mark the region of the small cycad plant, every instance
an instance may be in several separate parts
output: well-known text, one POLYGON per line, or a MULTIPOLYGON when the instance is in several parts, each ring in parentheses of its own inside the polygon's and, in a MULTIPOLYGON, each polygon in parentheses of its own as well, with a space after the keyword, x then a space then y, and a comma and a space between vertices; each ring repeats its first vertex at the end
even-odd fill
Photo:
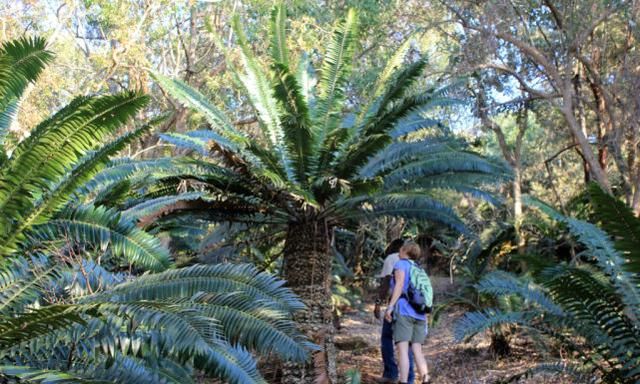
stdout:
POLYGON ((606 383, 636 384, 640 379, 640 222, 623 203, 601 191, 596 185, 590 185, 589 190, 596 220, 598 225, 561 215, 542 203, 535 203, 543 211, 565 225, 568 229, 585 248, 575 264, 543 265, 537 260, 530 276, 518 277, 510 273, 499 271, 488 274, 476 286, 481 293, 498 297, 519 296, 523 301, 519 310, 507 311, 492 309, 466 313, 456 325, 455 334, 457 341, 466 340, 483 331, 504 324, 517 325, 554 340, 565 348, 574 352, 579 361, 544 364, 517 377, 545 370, 572 374, 584 382, 598 376, 606 383))

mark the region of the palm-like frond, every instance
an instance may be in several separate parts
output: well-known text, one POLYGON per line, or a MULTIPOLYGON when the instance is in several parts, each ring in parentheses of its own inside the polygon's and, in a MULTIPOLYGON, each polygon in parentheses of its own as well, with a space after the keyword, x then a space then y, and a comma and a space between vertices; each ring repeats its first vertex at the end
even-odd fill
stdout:
POLYGON ((233 22, 234 30, 237 36, 244 73, 237 73, 238 77, 250 100, 252 105, 256 110, 260 125, 271 149, 275 152, 280 165, 284 170, 288 180, 292 182, 300 182, 294 175, 289 150, 285 143, 285 136, 279 111, 278 104, 271 87, 268 78, 258 63, 254 58, 247 41, 238 17, 234 17, 233 22))
POLYGON ((93 245, 102 251, 109 250, 111 257, 124 259, 128 262, 139 267, 155 271, 161 271, 171 266, 171 259, 167 250, 160 244, 159 240, 138 228, 134 221, 122 216, 117 212, 111 209, 89 205, 66 209, 55 217, 46 223, 35 226, 28 236, 32 244, 47 244, 53 242, 68 241, 72 243, 93 245))
POLYGON ((315 347, 300 335, 291 319, 292 313, 305 308, 294 294, 279 281, 249 265, 194 266, 141 277, 131 282, 103 287, 104 292, 81 297, 79 304, 50 306, 13 318, 0 318, 0 353, 4 358, 17 357, 23 366, 10 372, 17 374, 49 369, 52 378, 90 378, 96 381, 124 382, 139 376, 139 382, 188 383, 193 372, 180 367, 193 367, 210 376, 222 378, 232 383, 265 383, 256 368, 251 350, 263 354, 274 353, 284 358, 299 361, 305 360, 309 351, 315 347))
POLYGON ((407 163, 389 172, 384 178, 385 184, 396 185, 407 182, 416 178, 427 177, 441 174, 462 172, 483 173, 494 177, 509 178, 508 168, 502 164, 496 163, 471 152, 444 150, 428 154, 430 155, 407 163))
POLYGON ((640 221, 625 204, 607 194, 595 184, 590 184, 588 188, 590 197, 595 209, 595 213, 602 227, 611 235, 616 236, 615 248, 627 259, 623 267, 630 273, 640 273, 640 221))
POLYGON ((93 304, 79 306, 75 305, 53 305, 34 310, 23 314, 17 317, 6 317, 0 318, 0 351, 13 347, 19 344, 26 343, 41 336, 49 334, 57 330, 67 328, 75 324, 85 324, 86 322, 82 315, 85 314, 97 315, 96 311, 98 306, 93 304))
POLYGON ((182 103, 189 107, 194 109, 203 114, 214 130, 236 145, 241 145, 247 141, 247 138, 240 132, 235 129, 230 121, 222 111, 208 101, 206 97, 180 80, 168 78, 158 73, 152 73, 153 78, 172 96, 182 103))
POLYGON ((20 225, 15 228, 13 237, 7 237, 7 241, 11 241, 32 225, 36 224, 66 204, 69 196, 78 188, 94 176, 107 162, 110 156, 121 150, 127 145, 147 132, 156 124, 163 120, 163 116, 131 132, 125 134, 119 137, 95 151, 88 153, 77 161, 71 170, 66 173, 63 178, 53 185, 48 192, 44 194, 35 202, 34 206, 28 214, 28 219, 23 221, 20 225))
POLYGON ((554 315, 561 316, 564 312, 562 308, 555 303, 545 292, 542 287, 535 286, 532 282, 518 280, 514 275, 500 271, 495 271, 487 274, 482 279, 476 286, 479 292, 494 295, 492 296, 514 295, 518 295, 523 298, 527 304, 534 304, 538 306, 543 310, 554 315))
MULTIPOLYGON (((635 319, 640 319, 640 288, 637 275, 626 270, 627 263, 624 257, 615 247, 608 234, 594 224, 564 216, 551 208, 533 199, 528 199, 527 201, 555 219, 566 224, 569 230, 587 249, 583 255, 594 259, 603 272, 610 278, 612 283, 617 287, 619 292, 635 319)), ((609 200, 609 204, 598 203, 599 209, 606 210, 611 209, 615 211, 613 198, 600 196, 600 199, 609 200)))
MULTIPOLYGON (((19 100, 28 84, 35 81, 46 65, 52 58, 52 54, 46 50, 46 42, 43 38, 24 38, 17 40, 5 42, 0 48, 0 137, 3 139, 16 113, 19 100)), ((1 145, 4 140, 0 140, 1 145)))
MULTIPOLYGON (((355 51, 356 39, 358 28, 358 22, 356 12, 351 8, 344 20, 339 21, 335 28, 332 39, 326 51, 321 70, 320 78, 317 87, 318 98, 314 111, 315 143, 321 148, 330 148, 332 140, 326 140, 336 136, 333 133, 336 129, 341 129, 338 125, 341 120, 342 112, 342 103, 344 99, 346 86, 351 74, 353 55, 355 51)), ((317 160, 317 173, 323 172, 328 164, 317 160)))
POLYGON ((30 258, 20 258, 12 260, 0 269, 0 312, 6 316, 18 314, 24 312, 27 306, 31 305, 39 300, 44 289, 54 280, 59 278, 62 266, 50 262, 46 258, 34 256, 30 258))
MULTIPOLYGON (((78 100, 62 110, 52 118, 39 125, 31 136, 19 144, 12 156, 4 165, 0 171, 4 180, 0 185, 0 206, 3 249, 12 250, 21 232, 36 222, 45 212, 37 208, 44 206, 37 201, 56 191, 57 184, 67 176, 67 172, 89 151, 97 147, 105 137, 125 122, 146 103, 146 97, 134 92, 127 92, 120 95, 78 100)), ((86 178, 86 171, 92 171, 93 167, 82 168, 82 175, 86 178)), ((95 161, 88 160, 84 165, 95 165, 95 161)), ((70 178, 63 186, 73 184, 70 178)))
MULTIPOLYGON (((529 203, 538 207, 555 219, 564 223, 568 229, 586 249, 579 256, 594 263, 574 266, 562 264, 545 267, 541 270, 535 270, 533 275, 538 284, 533 291, 530 285, 504 273, 490 274, 478 284, 478 291, 496 296, 517 295, 536 306, 530 306, 526 312, 499 312, 491 310, 466 314, 456 328, 457 338, 463 339, 497 324, 523 324, 560 341, 564 345, 578 353, 591 369, 599 371, 606 382, 635 383, 640 377, 640 332, 638 326, 638 301, 639 289, 636 276, 625 270, 626 260, 611 242, 609 234, 592 224, 562 215, 547 205, 530 198, 529 203), (588 347, 574 345, 576 336, 585 342, 588 347)), ((621 239, 635 228, 637 220, 612 197, 593 189, 596 216, 605 220, 619 220, 618 224, 606 224, 621 242, 621 250, 633 242, 634 233, 630 242, 621 239)))
POLYGON ((459 342, 470 338, 477 334, 502 325, 518 324, 522 325, 526 325, 538 314, 534 312, 508 312, 492 309, 488 309, 480 311, 465 313, 462 318, 458 320, 454 326, 453 332, 455 340, 459 342))
POLYGON ((451 208, 423 193, 400 192, 398 193, 388 193, 377 196, 373 196, 357 197, 338 200, 333 208, 337 212, 342 212, 348 218, 390 216, 400 217, 411 219, 425 220, 442 224, 461 232, 464 233, 468 232, 467 228, 451 208))
POLYGON ((286 42, 286 8, 281 4, 273 7, 270 23, 270 32, 271 40, 270 45, 271 57, 273 61, 272 67, 274 78, 274 95, 278 100, 282 109, 281 120, 284 133, 284 138, 296 174, 296 178, 301 184, 306 185, 308 181, 313 142, 311 127, 311 122, 308 103, 297 76, 289 67, 289 53, 286 42))
POLYGON ((55 370, 34 368, 29 366, 3 365, 0 368, 0 376, 16 378, 22 383, 63 384, 70 384, 74 383, 83 384, 106 384, 111 383, 113 381, 84 378, 80 376, 65 372, 55 370))

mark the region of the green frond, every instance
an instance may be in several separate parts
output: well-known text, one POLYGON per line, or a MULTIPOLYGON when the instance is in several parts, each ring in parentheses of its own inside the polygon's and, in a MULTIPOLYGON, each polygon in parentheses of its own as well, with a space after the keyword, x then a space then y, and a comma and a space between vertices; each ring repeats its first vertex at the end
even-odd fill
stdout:
POLYGON ((634 318, 640 319, 640 289, 637 274, 626 271, 626 261, 622 254, 616 249, 608 234, 593 224, 587 222, 564 216, 557 212, 547 205, 533 198, 528 197, 525 202, 538 208, 556 220, 565 223, 571 233, 586 249, 583 254, 594 259, 603 272, 607 274, 632 313, 634 318))
POLYGON ((525 302, 537 305, 543 310, 558 316, 563 315, 563 311, 542 289, 531 282, 518 280, 514 275, 507 272, 499 271, 493 271, 484 276, 476 285, 477 290, 482 293, 490 294, 497 297, 507 295, 517 295, 523 298, 525 302))
POLYGON ((309 109, 306 96, 295 73, 290 70, 285 30, 286 26, 286 8, 280 3, 273 8, 270 23, 270 32, 271 40, 270 49, 273 62, 272 67, 274 78, 274 96, 279 101, 281 110, 281 121, 284 134, 284 139, 298 182, 303 185, 307 184, 309 164, 312 157, 313 139, 309 109))
MULTIPOLYGON (((352 69, 352 61, 356 46, 356 39, 358 31, 358 24, 357 15, 355 9, 350 9, 345 19, 339 21, 335 27, 332 39, 328 46, 323 59, 320 76, 317 88, 317 102, 313 111, 316 143, 321 148, 327 148, 327 139, 338 126, 342 115, 342 105, 345 95, 345 91, 352 69)), ((318 172, 323 172, 323 163, 317 161, 318 172)))
POLYGON ((22 343, 26 343, 35 338, 52 333, 60 329, 68 328, 75 324, 84 324, 86 323, 82 316, 85 313, 95 315, 98 305, 85 305, 81 306, 73 305, 51 305, 22 314, 17 317, 0 317, 0 351, 22 343))
POLYGON ((270 44, 270 51, 272 60, 286 68, 289 66, 289 53, 286 38, 286 20, 287 22, 286 8, 281 2, 272 8, 269 26, 270 44))
POLYGON ((612 285, 607 281, 600 281, 588 270, 560 265, 554 268, 553 278, 543 283, 549 290, 551 296, 567 313, 567 321, 565 325, 573 328, 576 333, 584 337, 605 357, 625 364, 629 362, 640 367, 640 362, 637 358, 640 354, 640 332, 625 314, 625 307, 612 285))
POLYGON ((201 370, 210 376, 223 378, 229 382, 237 384, 250 383, 266 383, 257 370, 253 356, 244 348, 231 346, 219 336, 218 331, 219 327, 215 319, 206 316, 192 308, 184 309, 174 303, 139 301, 135 303, 117 303, 101 304, 101 309, 123 319, 130 319, 144 329, 155 330, 161 329, 165 331, 157 334, 161 347, 160 351, 183 363, 189 362, 196 368, 201 370))
POLYGON ((481 332, 503 325, 517 324, 522 325, 527 325, 536 317, 537 313, 533 312, 504 312, 494 309, 486 309, 481 311, 465 313, 454 325, 453 333, 455 341, 460 342, 469 339, 481 332))
MULTIPOLYGON (((20 226, 14 229, 14 237, 19 237, 23 230, 42 220, 42 216, 46 217, 68 203, 68 198, 75 190, 88 181, 106 164, 110 156, 122 150, 129 144, 142 136, 146 133, 154 126, 163 121, 165 117, 161 117, 154 119, 149 123, 133 131, 124 134, 95 151, 88 153, 78 160, 77 164, 68 172, 64 176, 58 183, 51 188, 50 192, 42 195, 36 202, 34 207, 28 214, 28 219, 23 221, 20 226)), ((8 236, 6 242, 10 242, 14 239, 8 236)))
POLYGON ((343 128, 335 129, 326 136, 324 141, 318 151, 317 170, 317 177, 323 174, 334 174, 332 166, 340 148, 346 143, 349 138, 350 133, 349 129, 343 128))
MULTIPOLYGON (((633 213, 627 205, 606 193, 596 184, 593 183, 588 186, 588 190, 594 209, 594 214, 599 221, 602 228, 608 233, 616 237, 614 244, 616 249, 627 259, 623 267, 630 273, 640 273, 640 220, 633 213)), ((637 283, 640 285, 640 278, 637 283)))
POLYGON ((490 175, 504 180, 509 178, 510 174, 508 169, 505 165, 491 161, 475 153, 464 151, 441 151, 430 154, 426 157, 406 164, 388 173, 385 177, 385 184, 392 185, 396 185, 404 183, 410 183, 412 179, 450 173, 464 172, 469 173, 480 173, 490 175))
POLYGON ((313 144, 313 140, 311 123, 308 106, 304 97, 303 92, 295 76, 291 73, 287 67, 277 62, 273 67, 275 79, 275 96, 280 101, 283 111, 281 119, 282 125, 284 132, 284 139, 290 155, 292 164, 295 170, 296 178, 302 185, 306 185, 309 176, 308 172, 311 165, 313 144))
POLYGON ((430 117, 432 111, 430 109, 419 109, 412 112, 406 116, 398 120, 394 125, 389 134, 393 139, 397 139, 418 131, 429 128, 436 127, 440 130, 444 130, 444 127, 441 121, 430 117))
MULTIPOLYGON (((355 128, 355 135, 351 136, 351 141, 342 149, 337 157, 336 164, 337 173, 343 177, 350 177, 360 167, 365 165, 369 159, 392 142, 391 132, 398 122, 411 118, 418 113, 425 113, 444 100, 440 100, 434 95, 434 91, 429 91, 417 96, 409 96, 391 104, 388 109, 378 105, 380 109, 367 116, 364 122, 355 128)), ((390 98, 397 97, 396 93, 406 92, 400 83, 398 86, 389 88, 389 94, 384 96, 390 98)), ((405 80, 412 81, 414 75, 410 71, 406 76, 405 80)))
POLYGON ((0 186, 0 211, 2 215, 0 226, 4 249, 11 250, 20 231, 35 221, 38 215, 33 214, 34 206, 39 199, 51 192, 73 166, 89 151, 99 146, 103 139, 122 125, 146 103, 147 97, 135 92, 127 92, 118 95, 78 100, 35 129, 34 134, 19 144, 11 158, 2 171, 3 182, 0 186))
POLYGON ((0 312, 7 316, 21 313, 40 298, 44 289, 48 285, 60 277, 62 266, 51 262, 44 258, 35 256, 30 258, 19 258, 15 259, 0 269, 0 312))
POLYGON ((225 338, 233 345, 238 344, 263 354, 276 353, 287 360, 304 361, 307 356, 310 346, 296 331, 296 325, 288 319, 290 315, 287 311, 275 311, 266 309, 255 301, 251 296, 236 293, 228 294, 199 294, 177 305, 186 308, 194 308, 202 313, 219 321, 225 338))
POLYGON ((188 192, 182 194, 167 196, 163 196, 151 199, 146 199, 139 203, 127 208, 126 210, 122 211, 123 216, 125 216, 133 220, 137 220, 143 217, 153 214, 166 207, 180 202, 198 200, 206 198, 206 193, 200 192, 188 192))
POLYGON ((343 210, 349 209, 345 215, 347 218, 388 216, 424 220, 437 223, 442 224, 462 233, 468 233, 468 229, 451 208, 440 202, 424 194, 418 193, 388 193, 380 196, 350 198, 337 201, 334 208, 337 212, 343 210))
POLYGON ((72 306, 52 306, 9 320, 0 319, 0 348, 5 348, 5 355, 36 364, 41 370, 43 360, 49 370, 65 370, 70 375, 114 382, 191 383, 192 368, 210 377, 220 378, 230 383, 266 383, 256 368, 254 355, 250 351, 262 354, 275 354, 283 358, 300 362, 306 360, 309 351, 316 348, 301 335, 291 317, 293 312, 305 307, 281 281, 248 265, 217 265, 213 266, 197 266, 140 277, 130 282, 107 287, 100 293, 79 298, 80 303, 72 306))
POLYGON ((347 179, 356 174, 358 169, 365 165, 373 156, 391 144, 392 140, 390 136, 386 134, 373 134, 364 136, 358 140, 358 142, 349 146, 341 157, 336 160, 335 171, 334 171, 337 176, 347 179))
POLYGON ((404 65, 407 52, 410 50, 414 35, 412 34, 398 47, 386 63, 384 68, 377 78, 372 99, 375 99, 382 95, 382 94, 388 86, 389 82, 392 81, 393 77, 404 65))
MULTIPOLYGON (((37 37, 33 38, 23 38, 3 43, 0 49, 0 121, 4 120, 5 124, 11 115, 4 115, 7 110, 7 106, 19 100, 28 84, 35 81, 48 63, 52 60, 53 56, 50 52, 46 50, 46 40, 42 38, 37 37)), ((8 126, 0 126, 0 130, 3 131, 9 127, 8 126)))
POLYGON ((204 115, 207 120, 213 129, 228 140, 239 146, 245 145, 248 140, 241 132, 237 131, 231 122, 224 113, 211 103, 204 95, 178 79, 171 79, 158 73, 151 73, 152 76, 165 91, 180 102, 204 115))
POLYGON ((405 135, 415 131, 437 124, 428 118, 429 114, 437 107, 442 107, 460 104, 459 100, 446 97, 442 97, 434 96, 439 90, 431 90, 421 94, 408 96, 402 99, 392 103, 386 108, 379 111, 377 115, 373 116, 369 121, 365 121, 359 129, 361 130, 360 137, 375 134, 386 134, 397 137, 405 135))
POLYGON ((416 61, 401 67, 393 74, 392 78, 385 86, 386 89, 384 91, 373 104, 375 109, 366 113, 373 119, 367 119, 363 122, 365 134, 369 132, 373 133, 369 127, 373 127, 380 119, 389 109, 389 107, 402 100, 411 90, 415 83, 422 75, 427 64, 427 59, 423 57, 416 61))
POLYGON ((193 370, 186 366, 179 364, 167 359, 151 361, 129 355, 116 354, 105 363, 96 361, 84 363, 72 371, 75 372, 80 371, 83 376, 104 380, 109 383, 163 384, 193 384, 197 383, 193 379, 193 370))
POLYGON ((120 301, 151 300, 162 300, 172 297, 190 297, 200 292, 209 293, 223 293, 244 292, 265 304, 269 304, 280 310, 295 311, 304 309, 302 302, 287 288, 283 287, 284 282, 266 273, 260 273, 254 266, 246 264, 237 265, 229 264, 221 264, 217 265, 199 265, 178 269, 166 271, 162 273, 142 276, 134 281, 122 284, 104 293, 98 295, 91 301, 114 300, 120 301))
POLYGON ((370 158, 368 162, 358 171, 359 175, 363 177, 372 177, 384 174, 411 160, 426 157, 433 153, 437 153, 452 149, 452 142, 448 140, 436 139, 428 139, 426 140, 411 142, 397 142, 390 144, 370 158))
POLYGON ((195 138, 189 135, 183 133, 171 132, 159 134, 160 139, 164 141, 172 144, 181 149, 186 149, 191 150, 205 156, 209 155, 209 148, 206 141, 199 138, 195 138))
POLYGON ((240 48, 240 55, 244 70, 244 73, 236 73, 239 79, 257 113, 260 125, 272 151, 274 151, 282 168, 284 169, 288 180, 292 182, 300 182, 296 177, 292 168, 291 157, 285 141, 285 134, 282 125, 278 104, 269 80, 260 66, 256 61, 253 54, 250 49, 243 30, 240 24, 240 19, 236 16, 233 20, 232 24, 237 37, 240 48))
POLYGON ((37 244, 55 241, 70 241, 81 244, 93 245, 103 251, 109 250, 112 257, 125 259, 130 263, 145 269, 156 271, 161 271, 171 266, 171 259, 168 251, 160 243, 158 239, 148 234, 137 227, 134 221, 122 216, 116 211, 107 208, 88 205, 66 209, 48 222, 37 226, 28 235, 31 243, 37 244))
POLYGON ((0 376, 16 378, 22 383, 60 384, 70 384, 74 383, 81 384, 108 384, 113 382, 111 381, 84 378, 83 377, 66 372, 48 369, 40 369, 27 366, 5 365, 0 365, 0 376))
POLYGON ((211 178, 217 174, 226 175, 230 172, 219 166, 200 159, 193 159, 182 157, 168 157, 162 158, 139 160, 124 158, 112 160, 109 165, 81 187, 76 190, 77 195, 90 198, 95 195, 102 194, 114 186, 125 181, 137 186, 152 184, 160 180, 173 177, 186 178, 207 175, 211 178))

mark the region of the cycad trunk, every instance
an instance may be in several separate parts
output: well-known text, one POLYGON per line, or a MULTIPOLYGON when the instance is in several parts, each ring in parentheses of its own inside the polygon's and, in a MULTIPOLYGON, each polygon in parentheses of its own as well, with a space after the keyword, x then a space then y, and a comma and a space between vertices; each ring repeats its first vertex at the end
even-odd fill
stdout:
POLYGON ((335 353, 333 342, 334 329, 332 319, 330 285, 332 259, 330 255, 330 229, 322 221, 310 221, 308 222, 290 224, 285 242, 284 253, 284 276, 292 290, 301 297, 307 306, 307 310, 299 313, 295 317, 302 332, 309 336, 313 342, 322 347, 322 351, 315 353, 312 360, 306 365, 295 365, 287 364, 283 371, 282 384, 337 384, 337 379, 335 353))

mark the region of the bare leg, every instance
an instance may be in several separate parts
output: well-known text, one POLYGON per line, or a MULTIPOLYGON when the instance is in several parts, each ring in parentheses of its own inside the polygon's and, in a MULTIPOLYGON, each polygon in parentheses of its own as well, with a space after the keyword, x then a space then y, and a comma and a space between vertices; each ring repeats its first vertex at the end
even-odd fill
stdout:
POLYGON ((416 376, 421 380, 417 383, 422 383, 428 376, 428 369, 426 361, 423 354, 422 347, 422 343, 412 343, 411 346, 413 352, 414 358, 414 365, 417 369, 419 373, 419 376, 416 376))
POLYGON ((398 353, 399 379, 401 383, 406 383, 408 379, 409 369, 409 342, 396 342, 398 353))

